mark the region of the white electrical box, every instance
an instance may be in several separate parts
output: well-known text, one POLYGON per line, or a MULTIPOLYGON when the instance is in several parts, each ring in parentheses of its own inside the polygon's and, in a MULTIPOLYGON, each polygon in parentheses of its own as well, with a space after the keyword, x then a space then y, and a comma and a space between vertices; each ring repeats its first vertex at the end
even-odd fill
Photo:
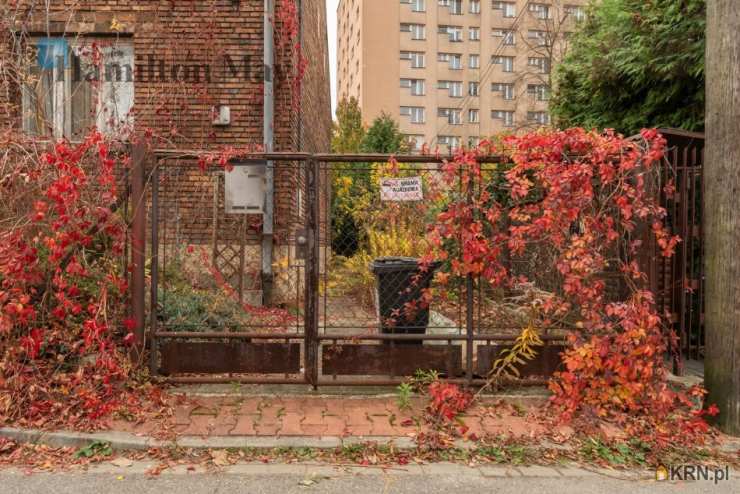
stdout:
POLYGON ((225 171, 225 213, 230 214, 260 214, 264 213, 266 183, 265 172, 266 164, 235 164, 232 171, 225 171))
POLYGON ((212 108, 213 120, 213 126, 226 126, 230 125, 231 121, 230 114, 230 107, 225 105, 217 105, 212 108))

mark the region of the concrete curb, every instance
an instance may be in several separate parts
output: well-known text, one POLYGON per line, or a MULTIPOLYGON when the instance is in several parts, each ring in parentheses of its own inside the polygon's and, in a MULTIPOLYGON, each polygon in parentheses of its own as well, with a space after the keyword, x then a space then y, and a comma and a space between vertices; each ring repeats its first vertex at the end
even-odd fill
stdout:
MULTIPOLYGON (((60 431, 56 432, 5 427, 0 429, 0 436, 20 443, 41 444, 53 447, 70 447, 77 448, 84 447, 95 441, 109 443, 112 449, 121 451, 130 450, 146 450, 152 448, 165 448, 178 447, 196 449, 259 448, 264 449, 293 447, 298 448, 333 449, 346 445, 374 442, 382 444, 392 443, 397 450, 411 450, 416 448, 416 444, 411 438, 386 436, 357 436, 347 437, 327 436, 315 437, 293 436, 274 437, 228 436, 199 437, 195 436, 181 436, 174 440, 170 441, 141 436, 126 432, 108 431, 89 433, 69 431, 60 431)), ((456 445, 462 449, 474 447, 472 443, 461 441, 456 445)))

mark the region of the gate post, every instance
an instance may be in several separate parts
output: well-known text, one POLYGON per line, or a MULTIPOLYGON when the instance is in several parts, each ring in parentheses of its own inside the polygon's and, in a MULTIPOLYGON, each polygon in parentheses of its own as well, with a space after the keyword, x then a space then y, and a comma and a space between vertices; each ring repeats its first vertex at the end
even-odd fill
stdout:
POLYGON ((319 212, 320 211, 318 169, 319 164, 314 158, 303 162, 307 169, 307 199, 306 234, 307 243, 306 247, 305 266, 304 300, 305 306, 304 322, 305 356, 304 369, 306 381, 316 389, 318 382, 318 326, 319 316, 318 311, 320 247, 319 212))
POLYGON ((134 336, 135 340, 130 356, 135 365, 140 364, 144 352, 145 342, 145 273, 146 251, 146 209, 145 172, 147 151, 145 142, 140 139, 133 145, 132 156, 132 168, 131 181, 133 216, 131 230, 132 260, 131 299, 132 315, 135 322, 134 336))

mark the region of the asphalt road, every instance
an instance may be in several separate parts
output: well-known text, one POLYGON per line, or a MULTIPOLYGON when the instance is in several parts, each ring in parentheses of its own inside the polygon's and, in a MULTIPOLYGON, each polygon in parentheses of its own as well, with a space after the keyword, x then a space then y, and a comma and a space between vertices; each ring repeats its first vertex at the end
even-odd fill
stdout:
POLYGON ((483 493, 609 494, 668 493, 740 493, 740 475, 733 471, 730 480, 716 483, 707 481, 667 483, 648 480, 648 471, 642 474, 643 480, 626 480, 624 474, 587 472, 573 469, 552 474, 540 470, 513 476, 502 467, 480 469, 444 464, 385 471, 372 468, 359 468, 347 469, 325 466, 301 465, 240 465, 218 472, 189 471, 184 467, 166 471, 158 476, 149 476, 144 472, 152 465, 136 464, 126 468, 104 465, 96 466, 87 472, 63 473, 38 473, 30 474, 10 469, 0 470, 0 494, 109 494, 167 494, 238 494, 329 493, 345 494, 354 493, 386 493, 461 494, 470 492, 483 493))

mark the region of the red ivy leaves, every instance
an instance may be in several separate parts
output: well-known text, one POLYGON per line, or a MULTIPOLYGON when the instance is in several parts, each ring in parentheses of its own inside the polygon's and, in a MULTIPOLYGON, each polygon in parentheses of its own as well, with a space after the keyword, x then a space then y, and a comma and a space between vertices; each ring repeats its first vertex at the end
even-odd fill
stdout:
MULTIPOLYGON (((544 321, 556 321, 568 313, 576 315, 578 330, 571 333, 572 347, 562 355, 567 369, 555 375, 550 385, 554 395, 552 402, 567 419, 586 410, 609 418, 640 417, 650 429, 670 422, 674 427, 700 432, 702 417, 688 412, 695 404, 684 393, 668 388, 663 356, 669 349, 671 338, 664 329, 650 293, 641 290, 630 280, 641 280, 645 277, 635 259, 642 242, 624 240, 641 223, 648 223, 664 256, 672 255, 679 239, 669 233, 662 222, 665 213, 646 190, 644 177, 652 172, 662 161, 666 142, 655 130, 644 130, 639 140, 628 140, 613 132, 599 133, 576 128, 562 131, 540 132, 506 138, 500 148, 486 142, 478 149, 460 151, 441 167, 447 184, 460 189, 437 218, 428 239, 435 248, 425 259, 450 260, 443 278, 477 275, 493 287, 506 287, 525 280, 510 273, 506 256, 525 256, 533 246, 546 245, 555 252, 555 266, 562 285, 542 307, 544 321), (477 154, 507 154, 511 160, 503 174, 504 182, 494 192, 476 183, 487 184, 477 154), (633 293, 618 302, 608 300, 606 274, 611 268, 624 274, 633 293)), ((446 396, 455 392, 450 388, 438 388, 432 405, 445 415, 452 415, 455 407, 447 408, 446 396)))

